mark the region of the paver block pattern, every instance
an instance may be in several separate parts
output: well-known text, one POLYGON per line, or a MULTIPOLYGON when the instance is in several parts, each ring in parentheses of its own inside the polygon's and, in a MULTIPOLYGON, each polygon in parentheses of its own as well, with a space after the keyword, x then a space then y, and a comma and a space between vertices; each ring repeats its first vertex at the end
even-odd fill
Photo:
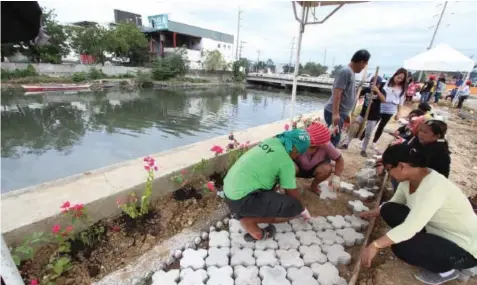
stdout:
POLYGON ((233 266, 241 265, 246 266, 250 266, 255 265, 255 259, 253 256, 253 250, 249 248, 231 248, 231 260, 230 265, 233 266))
POLYGON ((301 244, 302 245, 310 245, 315 244, 319 245, 323 243, 321 241, 318 237, 316 232, 311 230, 309 231, 298 231, 296 232, 296 236, 299 241, 301 244))
POLYGON ((270 239, 256 241, 255 244, 255 249, 258 250, 274 249, 278 249, 278 243, 274 239, 268 238, 270 239))
POLYGON ((332 264, 330 263, 326 263, 324 264, 313 264, 312 263, 311 268, 320 285, 340 285, 341 280, 338 269, 332 264))
POLYGON ((364 202, 357 200, 353 200, 355 201, 350 201, 348 202, 348 206, 352 209, 354 213, 360 213, 365 211, 369 211, 369 208, 362 203, 364 202))
POLYGON ((281 266, 269 267, 270 266, 265 266, 260 268, 259 273, 260 278, 261 277, 262 281, 262 285, 291 285, 290 281, 286 278, 287 273, 286 269, 281 266))
POLYGON ((190 268, 197 270, 205 267, 205 260, 204 260, 207 255, 207 250, 203 249, 193 250, 195 249, 187 249, 183 252, 183 256, 180 261, 180 265, 181 269, 190 268))
POLYGON ((215 247, 211 247, 208 251, 208 256, 205 261, 207 266, 207 267, 212 266, 222 267, 227 265, 229 264, 230 248, 226 247, 219 248, 215 247))
POLYGON ((274 238, 277 242, 280 249, 285 249, 283 250, 292 249, 296 249, 300 246, 300 242, 296 239, 296 235, 291 232, 287 232, 289 233, 277 233, 274 238))
POLYGON ((346 229, 342 229, 336 230, 336 233, 344 239, 346 247, 347 246, 353 246, 356 244, 361 244, 364 240, 364 235, 355 231, 353 228, 344 228, 346 229))
POLYGON ((291 219, 290 223, 292 227, 293 231, 298 232, 296 231, 312 230, 312 227, 308 222, 301 218, 297 218, 292 220, 291 219))
POLYGON ((284 267, 284 268, 295 267, 299 268, 300 267, 304 266, 304 262, 302 258, 301 260, 300 253, 295 249, 293 249, 285 250, 280 249, 276 251, 276 253, 280 261, 280 265, 284 267))
POLYGON ((231 233, 230 236, 231 243, 231 247, 249 248, 254 249, 255 247, 255 243, 253 242, 249 242, 245 241, 244 237, 244 233, 231 233))
POLYGON ((209 247, 230 247, 230 238, 229 240, 230 235, 228 231, 223 231, 217 232, 213 231, 215 232, 210 232, 209 239, 209 247))
POLYGON ((267 249, 269 250, 255 250, 254 252, 254 256, 256 259, 256 265, 260 267, 264 266, 268 266, 272 267, 280 264, 276 256, 276 252, 272 249, 267 249))
POLYGON ((298 269, 299 268, 289 268, 287 271, 287 275, 288 279, 292 281, 292 285, 319 285, 318 281, 313 277, 313 271, 308 267, 305 266, 298 269))
POLYGON ((327 199, 336 200, 337 198, 337 193, 332 190, 329 186, 327 181, 320 183, 320 185, 319 186, 321 190, 320 195, 320 199, 327 199))
POLYGON ((377 173, 375 168, 365 168, 361 170, 355 175, 357 186, 361 188, 366 188, 373 187, 375 183, 377 173))
POLYGON ((351 259, 351 255, 344 250, 344 247, 338 244, 333 244, 335 245, 324 245, 322 246, 322 250, 327 256, 329 262, 336 266, 339 264, 343 264, 346 265, 350 263, 351 259))
POLYGON ((369 222, 356 216, 352 215, 348 215, 344 217, 346 221, 347 221, 351 224, 351 228, 352 228, 358 231, 365 229, 368 226, 369 222))
POLYGON ((178 285, 203 285, 205 281, 206 281, 208 277, 207 273, 204 269, 194 270, 190 268, 188 268, 180 271, 180 278, 181 280, 178 285))
POLYGON ((334 230, 325 230, 327 231, 317 233, 318 236, 321 240, 324 245, 343 244, 344 244, 344 240, 339 236, 337 234, 334 230))
POLYGON ((325 217, 324 217, 318 216, 320 217, 312 217, 309 221, 309 222, 312 226, 313 230, 318 231, 324 231, 328 229, 333 229, 333 227, 328 221, 325 217))
POLYGON ((299 251, 306 266, 309 266, 314 263, 318 263, 323 264, 327 262, 327 256, 321 251, 321 247, 318 245, 312 245, 310 246, 300 246, 299 251))
POLYGON ((353 195, 358 197, 361 201, 365 201, 371 199, 375 196, 373 192, 366 190, 368 189, 361 188, 361 189, 353 191, 353 195))
POLYGON ((344 219, 344 217, 340 215, 336 215, 338 216, 327 216, 327 220, 330 222, 334 229, 340 229, 352 226, 344 219))
POLYGON ((345 182, 341 182, 341 190, 346 193, 351 193, 354 189, 354 185, 350 183, 345 182))
POLYGON ((258 267, 254 266, 245 267, 240 265, 239 266, 235 266, 234 269, 235 285, 260 285, 261 281, 258 275, 259 275, 259 271, 258 267))
POLYGON ((229 229, 230 233, 246 233, 245 229, 242 226, 239 220, 235 219, 230 219, 229 222, 229 229))
POLYGON ((277 233, 281 233, 292 232, 292 228, 290 224, 287 222, 283 223, 275 224, 274 225, 277 231, 277 233))
POLYGON ((173 269, 165 273, 163 270, 158 271, 152 275, 152 285, 177 285, 177 281, 179 281, 179 278, 180 270, 176 269, 173 269))
POLYGON ((213 266, 208 268, 207 269, 207 273, 209 277, 207 281, 207 285, 234 285, 234 279, 232 278, 233 274, 233 270, 231 266, 226 266, 218 268, 218 267, 213 266))

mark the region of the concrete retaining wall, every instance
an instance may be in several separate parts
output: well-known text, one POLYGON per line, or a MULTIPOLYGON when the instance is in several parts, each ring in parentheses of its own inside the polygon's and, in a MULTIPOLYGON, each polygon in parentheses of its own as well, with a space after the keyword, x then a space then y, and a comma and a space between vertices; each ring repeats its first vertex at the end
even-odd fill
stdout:
MULTIPOLYGON (((143 191, 147 174, 143 168, 143 162, 142 157, 103 168, 11 192, 1 195, 2 205, 1 212, 2 232, 8 244, 17 243, 31 233, 40 231, 49 232, 53 224, 59 223, 65 226, 69 221, 60 215, 60 205, 67 200, 73 203, 83 203, 88 209, 88 215, 93 222, 106 218, 118 216, 120 212, 115 203, 117 198, 122 198, 132 191, 139 193, 143 191)), ((225 146, 228 142, 228 136, 223 136, 152 155, 160 166, 154 181, 152 199, 155 199, 177 189, 171 178, 183 169, 190 169, 203 159, 210 160, 203 175, 209 175, 216 171, 222 171, 228 159, 227 154, 217 157, 209 150, 214 145, 225 146)), ((235 133, 236 138, 242 142, 249 141, 253 144, 282 132, 287 119, 235 133)), ((308 114, 309 115, 317 115, 322 113, 308 114)))

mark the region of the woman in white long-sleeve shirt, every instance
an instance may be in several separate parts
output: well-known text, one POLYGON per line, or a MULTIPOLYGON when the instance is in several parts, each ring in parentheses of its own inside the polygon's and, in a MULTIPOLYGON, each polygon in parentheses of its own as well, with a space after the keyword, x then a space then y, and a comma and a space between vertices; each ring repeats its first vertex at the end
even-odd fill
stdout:
POLYGON ((477 218, 467 198, 458 187, 436 171, 427 168, 427 159, 424 153, 405 144, 398 144, 387 148, 382 157, 383 164, 393 178, 400 182, 396 192, 390 201, 378 208, 361 214, 363 218, 379 216, 392 228, 388 233, 371 243, 363 252, 361 258, 363 265, 369 267, 374 257, 379 250, 390 246, 394 254, 400 259, 409 264, 425 269, 414 276, 426 284, 441 284, 459 277, 456 270, 471 268, 477 265, 477 218))
POLYGON ((406 88, 407 77, 408 73, 406 69, 402 68, 399 68, 392 77, 391 77, 383 88, 386 95, 386 100, 382 102, 380 107, 381 117, 373 139, 372 150, 378 151, 376 144, 382 134, 385 127, 392 117, 394 116, 397 121, 400 117, 400 111, 405 99, 404 95, 406 88))

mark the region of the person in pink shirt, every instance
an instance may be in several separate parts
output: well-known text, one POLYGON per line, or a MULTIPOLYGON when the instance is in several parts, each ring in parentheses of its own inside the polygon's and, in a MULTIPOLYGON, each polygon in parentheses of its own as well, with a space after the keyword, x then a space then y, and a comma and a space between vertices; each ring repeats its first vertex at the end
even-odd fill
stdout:
POLYGON ((412 104, 412 100, 413 98, 419 90, 420 89, 420 85, 418 82, 414 82, 413 78, 410 78, 409 84, 406 93, 406 102, 411 102, 412 104))
POLYGON ((310 136, 310 147, 306 152, 295 159, 297 177, 304 178, 313 178, 310 188, 311 192, 319 193, 320 191, 319 184, 328 179, 331 175, 330 185, 334 191, 339 191, 341 186, 340 175, 342 174, 344 167, 344 160, 340 152, 334 147, 330 141, 330 133, 327 127, 319 123, 315 122, 306 129, 310 136))

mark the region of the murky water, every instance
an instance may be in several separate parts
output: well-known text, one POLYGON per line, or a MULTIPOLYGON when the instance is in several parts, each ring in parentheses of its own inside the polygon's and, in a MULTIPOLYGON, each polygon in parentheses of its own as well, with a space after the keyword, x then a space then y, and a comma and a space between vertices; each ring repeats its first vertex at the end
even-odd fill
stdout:
MULTIPOLYGON (((290 93, 234 89, 208 89, 198 90, 165 91, 161 90, 130 93, 112 92, 105 93, 55 94, 32 96, 2 97, 1 125, 2 129, 1 143, 2 165, 1 191, 6 192, 102 167, 125 160, 131 159, 166 150, 252 127, 287 118, 289 113, 290 93)), ((315 94, 297 96, 296 113, 314 112, 322 107, 328 96, 315 94)))

